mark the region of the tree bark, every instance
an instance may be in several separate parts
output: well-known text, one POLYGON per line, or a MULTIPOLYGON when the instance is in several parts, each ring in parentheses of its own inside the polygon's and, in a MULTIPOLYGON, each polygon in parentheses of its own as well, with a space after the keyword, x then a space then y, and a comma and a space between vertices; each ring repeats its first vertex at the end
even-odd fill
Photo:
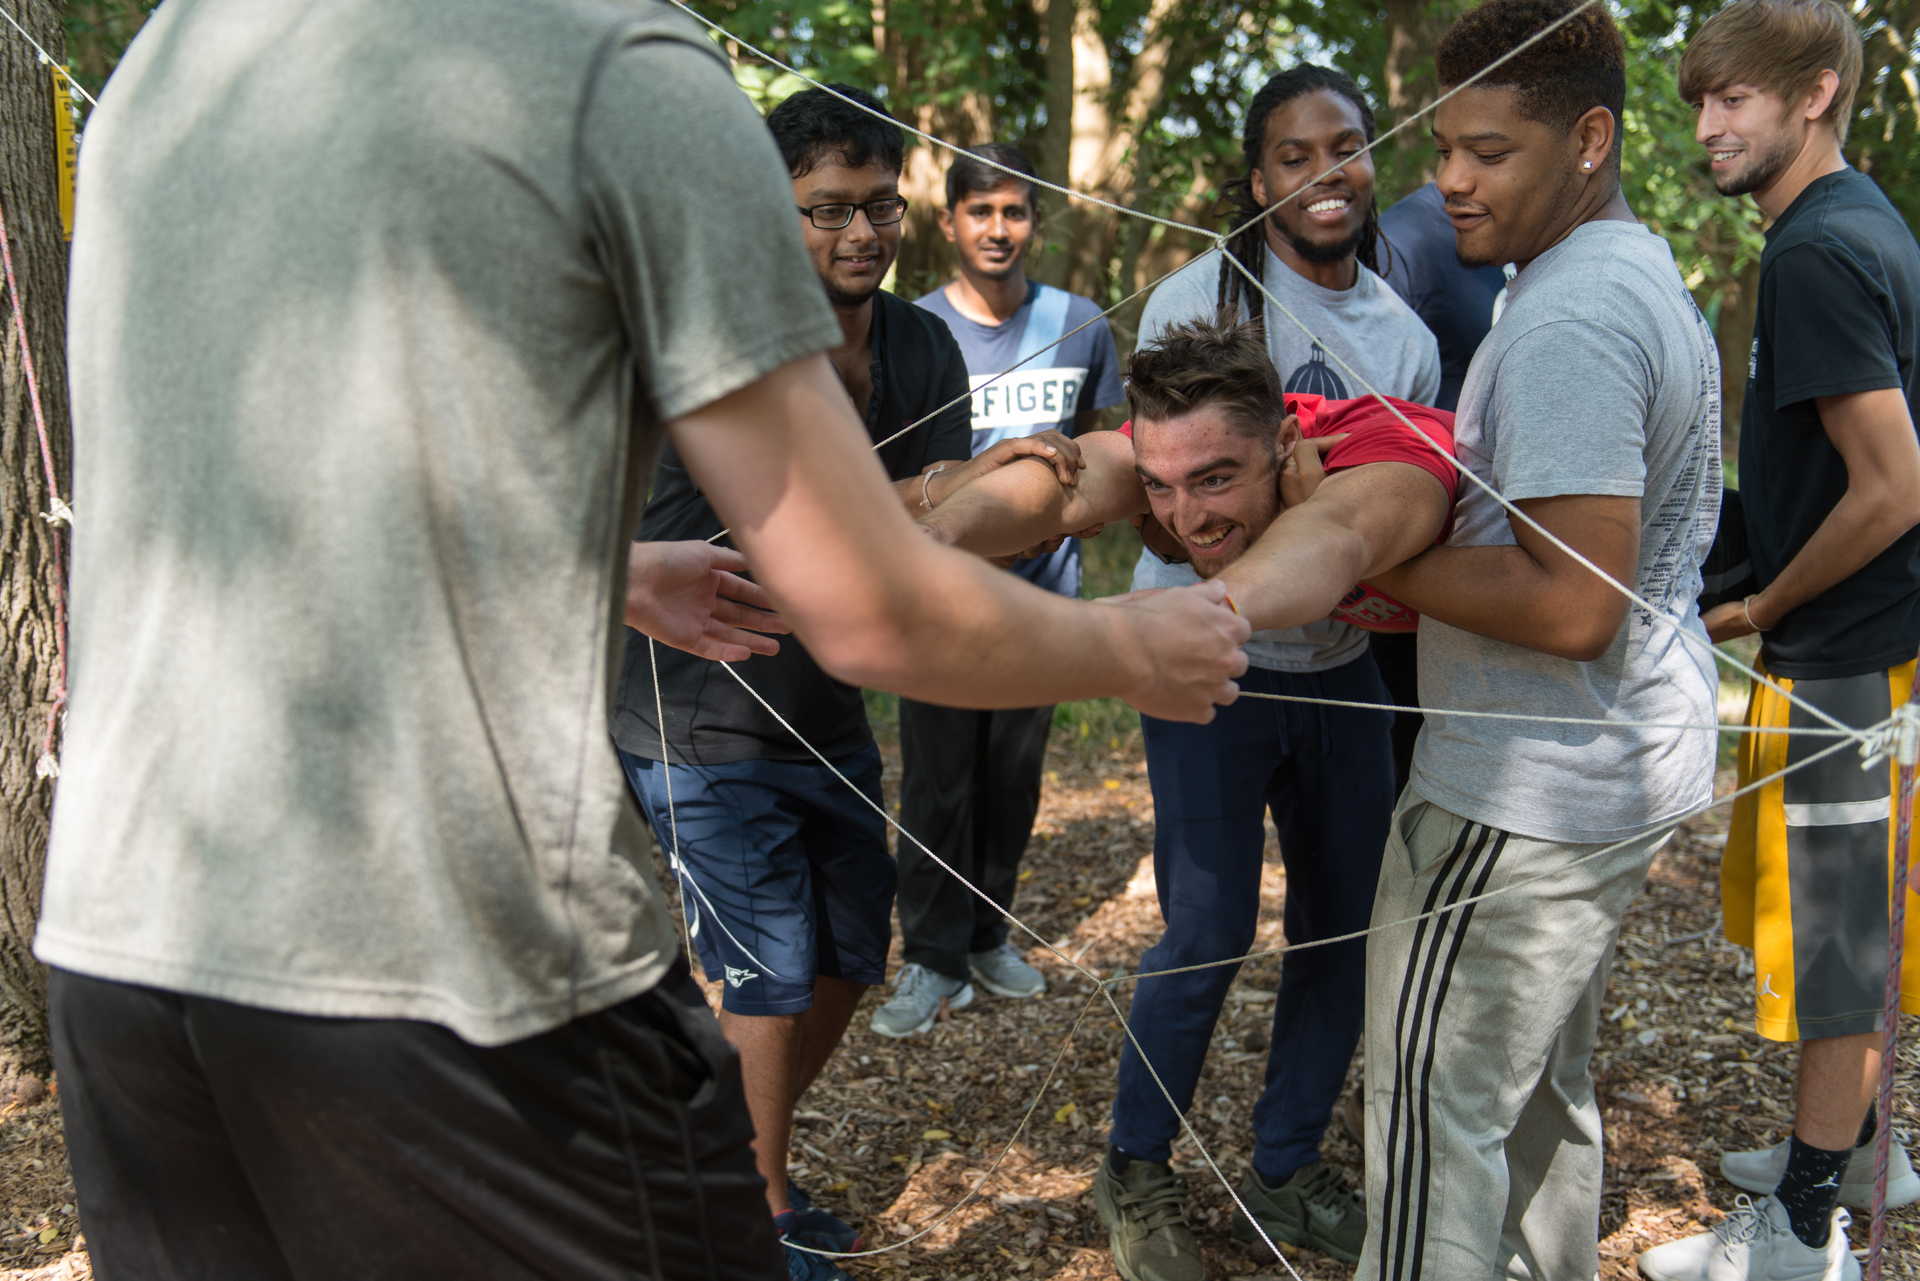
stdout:
MULTIPOLYGON (((51 70, 11 26, 0 27, 0 196, 18 290, 0 309, 0 600, 0 646, 4 646, 6 716, 0 723, 0 1036, 23 1073, 42 1078, 51 1070, 46 1031, 45 974, 30 950, 38 913, 54 782, 35 773, 47 741, 50 716, 63 692, 55 608, 65 575, 63 531, 41 517, 54 509, 26 376, 27 343, 52 450, 59 494, 68 494, 70 439, 65 362, 66 249, 60 216, 51 70)), ((24 26, 57 60, 65 55, 59 6, 51 0, 26 0, 14 8, 24 26)))
MULTIPOLYGON (((1432 49, 1447 25, 1434 11, 1436 0, 1384 0, 1384 13, 1387 49, 1384 70, 1388 98, 1378 120, 1382 131, 1405 120, 1432 102, 1437 95, 1432 49)), ((1376 156, 1378 198, 1382 209, 1433 178, 1435 170, 1427 125, 1412 126, 1391 140, 1389 154, 1376 156)))

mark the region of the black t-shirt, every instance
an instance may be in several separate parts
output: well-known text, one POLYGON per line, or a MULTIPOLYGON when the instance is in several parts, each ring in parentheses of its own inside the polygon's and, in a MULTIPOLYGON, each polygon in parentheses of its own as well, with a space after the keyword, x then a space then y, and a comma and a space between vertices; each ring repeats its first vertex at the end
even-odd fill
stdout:
POLYGON ((1381 213, 1379 223, 1386 244, 1379 252, 1383 279, 1404 299, 1437 338, 1443 375, 1434 407, 1454 411, 1473 355, 1491 328, 1494 303, 1507 281, 1502 267, 1467 268, 1458 263, 1455 231, 1444 210, 1444 198, 1430 182, 1381 213))
MULTIPOLYGON (((966 364, 950 331, 938 317, 883 290, 874 296, 872 392, 865 425, 876 443, 952 400, 956 405, 877 452, 892 480, 918 475, 928 463, 971 457, 971 407, 966 364)), ((812 761, 811 753, 716 663, 664 645, 654 646, 673 762, 711 765, 750 760, 812 761)), ((825 674, 794 636, 781 636, 778 656, 755 656, 734 669, 806 739, 830 758, 858 750, 871 740, 860 691, 825 674)), ((643 541, 706 539, 724 527, 669 444, 663 454, 638 538, 643 541)), ((621 749, 651 759, 662 759, 655 722, 655 694, 646 638, 629 630, 620 682, 611 716, 612 735, 621 749)))
MULTIPOLYGON (((1848 469, 1822 427, 1814 398, 1902 387, 1917 421, 1916 368, 1920 360, 1920 245, 1876 184, 1851 167, 1811 182, 1767 233, 1739 446, 1740 484, 1755 575, 1764 589, 1796 555, 1847 491, 1848 469)), ((1853 676, 1912 661, 1920 644, 1920 527, 1907 532, 1861 570, 1784 616, 1762 639, 1761 657, 1771 672, 1793 679, 1853 676)))

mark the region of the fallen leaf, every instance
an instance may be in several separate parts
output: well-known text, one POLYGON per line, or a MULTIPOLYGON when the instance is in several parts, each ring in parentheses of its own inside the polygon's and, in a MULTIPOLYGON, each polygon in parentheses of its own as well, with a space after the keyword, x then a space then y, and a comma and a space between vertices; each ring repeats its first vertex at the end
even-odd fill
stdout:
POLYGON ((1069 1101, 1054 1113, 1053 1121, 1057 1124, 1064 1124, 1077 1112, 1077 1104, 1069 1101))
POLYGON ((1118 790, 1122 785, 1119 780, 1110 778, 1104 780, 1102 785, 1107 790, 1118 790))
POLYGON ((922 1139, 928 1141, 938 1141, 951 1138, 951 1132, 943 1129, 929 1129, 923 1132, 922 1139))

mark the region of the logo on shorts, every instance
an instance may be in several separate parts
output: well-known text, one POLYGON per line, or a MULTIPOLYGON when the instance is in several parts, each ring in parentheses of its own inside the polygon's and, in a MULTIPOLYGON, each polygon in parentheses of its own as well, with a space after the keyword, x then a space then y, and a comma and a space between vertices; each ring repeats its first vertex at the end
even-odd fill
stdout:
POLYGON ((758 973, 747 969, 727 966, 725 968, 726 979, 729 985, 736 988, 740 987, 744 982, 759 977, 758 973))
POLYGON ((1772 976, 1770 972, 1765 975, 1758 994, 1762 996, 1767 996, 1777 1000, 1784 999, 1781 995, 1772 990, 1771 981, 1772 976))

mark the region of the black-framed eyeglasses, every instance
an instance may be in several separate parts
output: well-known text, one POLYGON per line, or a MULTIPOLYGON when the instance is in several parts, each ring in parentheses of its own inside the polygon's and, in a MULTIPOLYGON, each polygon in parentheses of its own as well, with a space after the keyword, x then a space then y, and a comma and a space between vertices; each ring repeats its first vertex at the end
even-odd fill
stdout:
POLYGON ((855 204, 838 203, 817 205, 812 207, 795 206, 817 229, 828 230, 842 229, 850 225, 856 211, 864 211, 871 225, 882 226, 900 222, 909 206, 908 200, 898 197, 891 197, 855 204))

